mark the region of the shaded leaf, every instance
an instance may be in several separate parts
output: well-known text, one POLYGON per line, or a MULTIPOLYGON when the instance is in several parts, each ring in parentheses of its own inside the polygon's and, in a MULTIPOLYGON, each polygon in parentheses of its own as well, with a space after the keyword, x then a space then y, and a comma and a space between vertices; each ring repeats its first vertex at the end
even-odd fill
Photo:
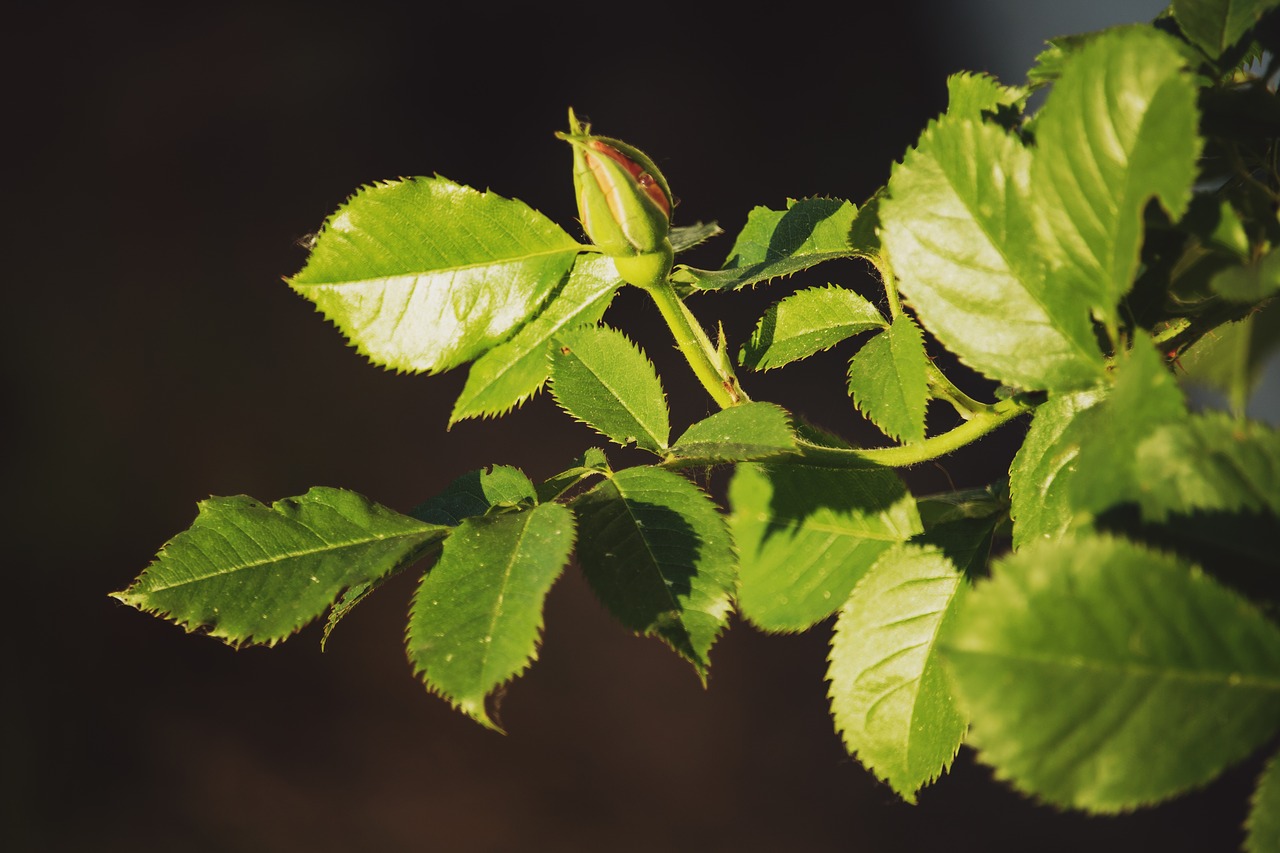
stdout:
POLYGON ((901 442, 914 442, 925 438, 925 416, 929 395, 926 372, 928 363, 922 333, 906 314, 900 314, 888 329, 874 337, 853 356, 848 366, 848 390, 857 408, 889 437, 901 442))
POLYGON ((291 288, 311 301, 374 363, 397 370, 438 372, 460 365, 506 339, 533 316, 565 276, 582 247, 558 226, 521 202, 477 191, 442 178, 416 178, 363 187, 325 222, 304 269, 288 281, 291 288))
POLYGON ((985 489, 967 490, 922 498, 917 501, 917 507, 925 531, 910 540, 916 544, 937 547, 970 581, 985 573, 996 531, 1008 518, 1008 498, 999 496, 993 486, 985 489))
POLYGON ((694 666, 704 681, 709 665, 708 652, 727 622, 732 609, 735 560, 728 530, 716 505, 692 483, 675 473, 652 467, 637 467, 615 472, 573 502, 579 521, 578 558, 586 578, 599 599, 624 626, 639 634, 659 637, 694 666))
POLYGON ((1251 799, 1249 815, 1246 822, 1247 835, 1244 848, 1247 853, 1273 853, 1280 848, 1280 752, 1268 761, 1251 799))
POLYGON ((1211 331, 1180 356, 1177 362, 1183 373, 1183 384, 1219 391, 1226 394, 1234 412, 1244 413, 1250 398, 1261 379, 1266 362, 1280 345, 1280 300, 1276 300, 1251 313, 1242 320, 1224 324, 1211 331))
POLYGON ((598 448, 588 448, 568 469, 549 478, 537 486, 538 501, 547 502, 557 499, 588 477, 606 474, 611 470, 604 452, 598 448))
POLYGON ((768 370, 813 355, 861 332, 883 328, 887 325, 881 314, 867 299, 850 290, 830 285, 826 287, 802 290, 771 306, 762 317, 741 353, 740 364, 753 369, 768 370))
POLYGON ((699 290, 735 289, 786 276, 828 260, 866 255, 865 250, 850 243, 850 235, 859 212, 852 203, 835 199, 812 198, 800 200, 789 200, 786 211, 778 211, 759 206, 752 210, 722 269, 718 271, 699 270, 684 266, 677 267, 672 277, 675 282, 699 290))
POLYGON ((484 515, 493 507, 500 505, 514 506, 521 503, 537 503, 533 484, 522 471, 510 466, 495 465, 485 469, 471 471, 456 478, 438 495, 420 504, 410 512, 413 517, 432 524, 456 526, 468 517, 484 515))
POLYGON ((966 586, 951 562, 937 549, 898 545, 883 554, 857 584, 837 619, 827 675, 832 716, 848 750, 907 801, 915 803, 915 793, 950 767, 965 732, 968 718, 956 707, 935 644, 944 624, 962 601, 966 586))
POLYGON ((558 404, 570 414, 621 445, 633 444, 659 454, 667 449, 669 422, 665 395, 652 365, 641 350, 619 332, 610 328, 593 326, 566 331, 557 336, 552 352, 552 392, 558 404))
POLYGON ((1180 28, 1189 39, 1204 51, 1209 58, 1215 60, 1242 39, 1247 32, 1259 21, 1264 13, 1280 4, 1280 0, 1173 0, 1172 9, 1180 28))
POLYGON ((743 616, 759 628, 770 631, 803 631, 834 612, 847 598, 857 581, 884 552, 922 530, 912 497, 892 470, 849 470, 813 467, 798 464, 772 465, 753 463, 738 465, 729 487, 730 525, 739 557, 739 608, 743 616))
POLYGON ((699 222, 689 226, 675 227, 671 228, 668 237, 674 252, 678 253, 694 247, 713 237, 724 233, 717 223, 713 222, 707 223, 699 222))
POLYGON ((278 500, 270 508, 247 496, 217 497, 200 502, 198 516, 190 528, 167 542, 155 560, 128 589, 112 595, 120 601, 174 622, 188 631, 202 631, 236 646, 253 643, 273 646, 322 614, 345 589, 375 580, 417 560, 431 545, 447 536, 450 529, 398 514, 355 493, 339 489, 315 487, 302 496, 278 500))
POLYGON ((945 346, 978 371, 1005 383, 1030 389, 1076 390, 1094 384, 1102 375, 1103 361, 1094 338, 1086 298, 1079 292, 1046 286, 1047 255, 1035 230, 1030 185, 1031 156, 1020 141, 991 124, 945 116, 926 129, 919 142, 894 169, 880 213, 883 224, 881 238, 895 272, 921 323, 945 346))
POLYGON ((1243 264, 1230 267, 1217 273, 1211 281, 1210 285, 1213 291, 1228 301, 1247 304, 1259 302, 1280 292, 1280 251, 1272 250, 1256 260, 1243 264))
POLYGON ((1081 294, 1108 323, 1117 323, 1117 302, 1129 291, 1137 271, 1143 235, 1144 207, 1154 197, 1176 221, 1190 200, 1200 149, 1196 87, 1172 38, 1150 28, 1134 26, 1107 31, 1089 43, 1070 59, 1036 119, 1036 151, 1031 171, 1039 214, 1045 218, 1046 236, 1066 263, 1049 266, 1048 290, 1081 294))
POLYGON ((1036 544, 995 565, 991 581, 979 582, 956 617, 955 628, 940 641, 959 693, 973 720, 968 739, 983 760, 1020 790, 1058 805, 1110 813, 1156 802, 1208 782, 1226 766, 1244 757, 1280 728, 1280 630, 1241 597, 1181 560, 1119 539, 1086 537, 1036 544))
POLYGON ((796 436, 791 426, 790 415, 782 408, 772 403, 750 402, 718 412, 690 427, 671 448, 671 456, 711 464, 723 462, 747 461, 790 453, 797 448, 796 436))
POLYGON ((602 318, 622 280, 618 276, 611 259, 597 255, 584 255, 579 258, 563 288, 557 292, 543 310, 509 340, 484 353, 472 366, 450 416, 450 425, 468 418, 503 415, 539 391, 550 375, 549 355, 552 339, 564 329, 596 324, 602 318))
POLYGON ((422 677, 428 688, 486 727, 498 729, 486 706, 486 699, 499 686, 521 673, 536 659, 545 597, 568 561, 574 542, 574 517, 568 509, 557 504, 543 504, 527 510, 464 520, 445 543, 438 563, 424 578, 415 593, 406 635, 406 649, 415 673, 422 677))

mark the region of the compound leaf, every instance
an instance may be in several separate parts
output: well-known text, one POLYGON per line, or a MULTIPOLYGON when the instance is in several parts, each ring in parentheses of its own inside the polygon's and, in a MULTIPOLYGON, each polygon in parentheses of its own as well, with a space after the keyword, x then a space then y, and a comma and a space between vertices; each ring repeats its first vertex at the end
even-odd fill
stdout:
POLYGON ((836 199, 810 198, 801 200, 789 200, 786 210, 778 211, 763 207, 753 208, 722 269, 717 271, 698 270, 681 265, 673 275, 673 281, 700 290, 735 289, 787 276, 825 261, 869 254, 866 248, 853 245, 849 239, 860 211, 850 202, 836 199))
POLYGON ((1035 230, 1030 185, 1031 154, 1020 141, 993 124, 946 116, 926 128, 917 145, 892 172, 888 198, 881 203, 882 242, 895 272, 921 323, 944 345, 972 367, 997 380, 1030 389, 1075 390, 1094 384, 1102 377, 1103 361, 1091 324, 1085 294, 1046 286, 1047 255, 1035 230))
POLYGON ((1080 294, 1109 324, 1117 321, 1117 302, 1131 287, 1137 269, 1143 234, 1143 213, 1149 200, 1156 197, 1173 220, 1178 219, 1190 200, 1201 144, 1198 132, 1197 92, 1182 56, 1169 37, 1146 26, 1108 31, 1091 42, 1068 62, 1036 120, 1036 152, 1031 173, 1047 241, 1057 246, 1057 256, 1066 262, 1049 266, 1049 291, 1080 294))
POLYGON ((709 464, 755 460, 789 453, 795 450, 797 443, 789 414, 779 406, 764 402, 749 402, 716 413, 690 427, 671 448, 672 457, 709 464))
POLYGON ((1280 728, 1280 630, 1244 599, 1181 560, 1117 538, 1083 537, 1035 544, 996 564, 990 581, 978 583, 956 615, 955 628, 940 640, 959 695, 973 718, 968 740, 983 760, 1022 791, 1059 805, 1108 814, 1153 803, 1207 782, 1228 765, 1248 754, 1280 728))
POLYGON ((915 793, 949 768, 964 735, 968 718, 956 707, 935 643, 945 624, 961 603, 967 586, 951 561, 938 549, 899 544, 882 555, 858 583, 837 617, 827 676, 833 718, 848 750, 907 801, 915 803, 915 793))
POLYGON ((610 258, 596 255, 584 255, 579 258, 563 288, 553 296, 545 308, 509 340, 484 353, 469 369, 466 382, 456 401, 450 417, 450 425, 468 418, 503 415, 521 404, 540 390, 550 375, 549 355, 552 339, 564 329, 596 324, 600 321, 622 281, 618 276, 610 258))
POLYGON ((552 392, 558 404, 570 414, 621 445, 633 444, 659 454, 667 449, 670 426, 665 396, 655 370, 642 351, 621 333, 611 328, 591 326, 566 331, 557 336, 552 351, 552 392))
POLYGON ((498 729, 486 706, 486 698, 498 687, 522 672, 536 659, 545 597, 568 561, 574 542, 574 517, 568 509, 557 504, 543 504, 529 509, 464 520, 445 543, 438 563, 424 577, 415 594, 406 635, 407 653, 414 669, 430 689, 486 727, 498 729))
POLYGON ((868 300, 851 290, 830 286, 802 290, 771 306, 762 317, 741 353, 740 364, 758 370, 772 369, 817 353, 861 332, 884 328, 886 324, 881 314, 868 300))
POLYGON ((568 272, 582 247, 557 225, 519 201, 475 190, 441 178, 418 177, 363 187, 330 217, 317 237, 305 268, 287 282, 294 290, 311 301, 374 363, 397 370, 439 372, 469 361, 505 339, 532 318, 568 272))
POLYGON ((447 536, 450 529, 396 513, 353 492, 317 486, 301 496, 279 500, 269 507, 247 496, 217 497, 200 502, 198 516, 190 528, 167 542, 155 560, 128 589, 112 595, 122 602, 170 620, 189 631, 202 631, 236 646, 247 644, 275 645, 321 615, 345 589, 376 580, 418 559, 431 545, 447 536))
POLYGON ((895 318, 890 327, 867 342, 851 359, 848 368, 848 390, 857 408, 889 437, 901 442, 916 442, 925 438, 925 417, 929 394, 926 373, 928 363, 922 334, 913 321, 904 313, 895 318))
POLYGON ((730 525, 739 556, 739 607, 744 617, 766 631, 803 631, 834 612, 848 597, 855 584, 884 552, 922 530, 914 501, 893 471, 876 469, 844 470, 792 464, 775 466, 753 463, 738 465, 729 487, 730 525))
POLYGON ((579 518, 580 542, 577 556, 586 578, 600 600, 625 627, 641 635, 656 635, 692 664, 704 680, 709 666, 708 652, 731 615, 736 563, 728 530, 716 505, 692 483, 673 472, 651 467, 634 467, 614 473, 575 500, 573 506, 579 518))

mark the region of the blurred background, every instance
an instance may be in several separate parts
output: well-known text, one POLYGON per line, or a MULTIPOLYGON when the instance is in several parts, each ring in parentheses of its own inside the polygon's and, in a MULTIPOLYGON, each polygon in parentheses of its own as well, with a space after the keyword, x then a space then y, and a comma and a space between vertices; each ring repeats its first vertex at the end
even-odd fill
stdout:
MULTIPOLYGON (((928 2, 904 0, 862 8, 775 4, 759 15, 684 5, 225 2, 211 4, 22 3, 10 10, 4 72, 11 154, 5 215, 8 327, 5 335, 7 576, 3 826, 10 851, 672 850, 1015 851, 1236 850, 1258 761, 1232 769, 1209 788, 1160 808, 1109 819, 1063 814, 1013 793, 963 750, 952 771, 909 807, 846 755, 828 717, 823 678, 829 624, 799 636, 765 636, 737 622, 713 650, 709 689, 657 641, 637 639, 610 621, 572 568, 550 593, 540 661, 509 689, 502 711, 508 735, 489 733, 422 689, 404 659, 402 636, 414 575, 401 576, 346 618, 322 656, 315 625, 274 650, 233 650, 123 606, 106 596, 128 585, 207 496, 245 493, 268 502, 320 485, 346 486, 404 512, 463 472, 501 462, 545 478, 598 438, 540 397, 504 421, 445 425, 466 373, 396 376, 367 364, 281 280, 303 265, 302 239, 361 183, 432 172, 525 201, 575 232, 569 147, 553 138, 571 104, 603 134, 629 140, 656 158, 680 200, 676 224, 715 219, 729 233, 680 260, 717 267, 752 207, 818 194, 863 201, 945 102, 945 75, 972 68, 1018 83, 1046 37, 1154 17, 1162 2, 928 2)), ((745 379, 753 395, 776 400, 847 436, 871 438, 842 393, 845 353, 834 351, 803 367, 745 379)), ((659 365, 679 429, 710 411, 650 305, 624 292, 609 312, 659 365)), ((741 342, 765 306, 788 289, 831 281, 872 292, 865 268, 849 261, 754 292, 697 298, 694 310, 741 342)), ((983 484, 1006 465, 1019 436, 1017 425, 952 460, 905 474, 917 493, 983 484)))

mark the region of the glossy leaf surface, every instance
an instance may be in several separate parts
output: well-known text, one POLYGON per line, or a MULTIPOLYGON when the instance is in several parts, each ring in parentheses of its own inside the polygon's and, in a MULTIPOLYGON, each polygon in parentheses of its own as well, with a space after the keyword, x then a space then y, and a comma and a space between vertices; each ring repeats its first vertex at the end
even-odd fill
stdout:
POLYGON ((670 449, 673 457, 710 464, 761 459, 793 452, 797 445, 796 436, 791 426, 790 415, 781 407, 771 403, 750 402, 718 412, 692 425, 670 449))
POLYGON ((861 332, 884 328, 887 323, 875 306, 854 291, 834 286, 801 290, 771 306, 762 317, 742 351, 740 361, 743 366, 758 370, 772 369, 815 354, 861 332))

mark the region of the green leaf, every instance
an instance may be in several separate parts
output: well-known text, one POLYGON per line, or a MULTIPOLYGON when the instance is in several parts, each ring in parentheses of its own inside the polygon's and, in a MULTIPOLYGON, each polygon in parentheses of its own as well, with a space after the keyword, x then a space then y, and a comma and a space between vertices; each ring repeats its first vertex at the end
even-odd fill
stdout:
POLYGON ((715 504, 692 483, 675 473, 653 467, 636 467, 616 472, 578 498, 573 505, 579 520, 578 558, 586 578, 600 600, 625 627, 641 635, 658 637, 694 666, 704 681, 709 665, 708 652, 727 622, 732 609, 735 560, 729 533, 715 504))
POLYGON ((499 729, 486 708, 486 698, 498 687, 521 673, 536 659, 545 597, 568 561, 574 542, 574 517, 568 509, 557 504, 543 504, 527 510, 464 520, 445 543, 440 559, 419 585, 413 600, 406 638, 407 653, 414 669, 430 689, 486 727, 499 729))
POLYGON ((988 74, 969 72, 960 72, 947 77, 948 99, 947 115, 981 121, 986 113, 995 114, 1002 108, 1020 112, 1024 106, 1028 93, 1025 88, 1005 86, 988 74))
POLYGON ((565 329, 595 324, 600 321, 622 281, 617 275, 611 259, 597 255, 584 255, 579 258, 563 288, 554 296, 540 314, 516 333, 514 337, 483 354, 470 368, 465 385, 455 403, 450 419, 451 425, 467 418, 504 415, 538 392, 550 375, 549 355, 553 338, 565 329))
POLYGON ((449 533, 449 529, 398 514, 355 493, 339 489, 315 487, 302 496, 278 500, 270 508, 247 496, 217 497, 199 503, 199 514, 191 527, 168 541, 155 560, 128 589, 112 595, 126 604, 173 621, 186 630, 207 633, 234 646, 246 644, 274 645, 322 614, 344 589, 372 581, 408 565, 449 533))
POLYGON ((713 222, 707 223, 699 222, 689 226, 675 227, 671 228, 668 237, 674 252, 678 253, 694 247, 709 239, 724 233, 717 223, 713 222))
POLYGON ((1261 18, 1264 13, 1280 4, 1280 0, 1173 0, 1172 9, 1179 26, 1187 37, 1205 52, 1208 57, 1215 60, 1238 42, 1261 18))
POLYGON ((753 209, 721 271, 708 271, 679 266, 672 277, 674 282, 700 290, 736 289, 786 276, 828 260, 858 256, 866 253, 850 243, 850 236, 859 212, 852 203, 835 199, 812 198, 800 200, 789 200, 786 211, 775 211, 761 206, 753 209))
POLYGON ((1251 799, 1250 809, 1246 824, 1247 835, 1244 848, 1247 853, 1273 853, 1280 848, 1280 753, 1276 753, 1268 762, 1251 799))
POLYGON ((718 412, 691 426, 671 448, 672 457, 709 464, 761 459, 793 452, 798 445, 789 414, 779 406, 764 402, 750 402, 718 412))
POLYGON ((582 247, 558 226, 521 202, 440 179, 421 177, 363 187, 327 220, 302 271, 289 280, 290 287, 311 301, 374 363, 397 370, 438 372, 460 365, 506 339, 536 313, 569 270, 582 247))
POLYGON ((1079 51, 1067 64, 1037 118, 1035 132, 1037 148, 1030 175, 1048 237, 1066 263, 1049 265, 1048 291, 1077 293, 1110 324, 1118 322, 1117 303, 1129 291, 1136 273, 1143 236, 1143 213, 1148 201, 1155 197, 1175 221, 1189 204, 1200 151, 1196 86, 1171 38, 1148 27, 1130 27, 1104 33, 1079 51))
POLYGON ((913 321, 905 313, 899 315, 888 329, 874 337, 853 356, 848 366, 848 389, 857 408, 887 435, 898 441, 906 443, 923 440, 925 436, 925 416, 929 395, 926 374, 928 363, 922 334, 913 321))
POLYGON ((1210 284, 1212 291, 1229 301, 1246 304, 1259 302, 1280 292, 1280 251, 1273 250, 1259 258, 1248 263, 1229 267, 1216 274, 1210 284))
POLYGON ((886 323, 879 311, 866 299, 853 291, 830 285, 826 287, 802 290, 771 306, 762 317, 741 353, 740 364, 758 370, 772 369, 817 353, 861 332, 885 327, 886 323))
POLYGON ((1013 547, 1017 550, 1039 541, 1056 539, 1067 531, 1075 522, 1075 509, 1071 501, 1070 483, 1078 471, 1077 459, 1081 446, 1095 430, 1095 425, 1100 421, 1101 409, 1098 405, 1106 396, 1100 390, 1052 396, 1036 410, 1028 433, 1012 462, 1009 472, 1013 547))
POLYGON ((1028 389, 1076 390, 1099 381, 1103 367, 1083 293, 1046 286, 1047 258, 1035 229, 1030 193, 1031 155, 1018 140, 994 125, 944 116, 925 131, 918 144, 892 172, 888 198, 881 203, 882 240, 895 272, 921 323, 944 345, 971 366, 994 379, 1028 389))
POLYGON ((1184 421, 1159 427, 1138 445, 1135 461, 1135 475, 1140 488, 1137 495, 1144 518, 1163 521, 1171 514, 1189 514, 1197 510, 1269 512, 1280 518, 1280 431, 1257 422, 1239 421, 1220 413, 1207 413, 1184 421))
POLYGON ((745 618, 764 631, 803 631, 831 614, 847 599, 855 584, 884 552, 922 530, 915 505, 899 478, 890 470, 844 470, 791 464, 775 466, 755 463, 738 465, 729 487, 730 525, 739 556, 739 608, 745 618))
POLYGON ((938 547, 967 578, 974 579, 985 574, 996 530, 1007 520, 1008 499, 999 495, 995 487, 967 490, 922 498, 917 501, 917 508, 925 531, 910 540, 915 544, 938 547))
POLYGON ((882 555, 858 583, 837 617, 827 675, 832 716, 848 750, 907 801, 914 804, 916 792, 948 770, 963 738, 968 720, 955 704, 935 643, 945 624, 963 599, 966 586, 951 562, 938 550, 899 544, 882 555))
POLYGON ((1239 321, 1222 325, 1200 339, 1178 359, 1178 363, 1183 371, 1182 382, 1187 385, 1198 386, 1226 393, 1234 411, 1243 414, 1250 396, 1260 381, 1267 361, 1280 344, 1280 300, 1268 303, 1239 321))
POLYGON ((456 526, 468 517, 484 515, 494 506, 513 506, 523 503, 537 503, 534 486, 523 472, 515 467, 496 465, 489 468, 469 472, 456 478, 440 494, 417 506, 411 512, 412 516, 426 522, 439 525, 456 526))
POLYGON ((547 479, 537 487, 537 497, 540 502, 549 502, 560 497, 588 477, 609 474, 611 470, 604 452, 598 448, 588 448, 568 469, 547 479))
POLYGON ((653 367, 644 354, 621 333, 610 328, 592 326, 566 331, 557 336, 552 355, 552 392, 557 402, 565 411, 621 445, 632 444, 659 454, 666 451, 669 433, 668 412, 664 393, 653 367))
POLYGON ((973 717, 969 740, 984 761, 1020 790, 1058 805, 1109 813, 1153 803, 1203 784, 1269 738, 1280 725, 1280 630, 1244 599, 1178 559, 1119 539, 1089 537, 1038 543, 995 565, 991 581, 979 583, 957 614, 954 629, 940 641, 961 699, 973 717))

